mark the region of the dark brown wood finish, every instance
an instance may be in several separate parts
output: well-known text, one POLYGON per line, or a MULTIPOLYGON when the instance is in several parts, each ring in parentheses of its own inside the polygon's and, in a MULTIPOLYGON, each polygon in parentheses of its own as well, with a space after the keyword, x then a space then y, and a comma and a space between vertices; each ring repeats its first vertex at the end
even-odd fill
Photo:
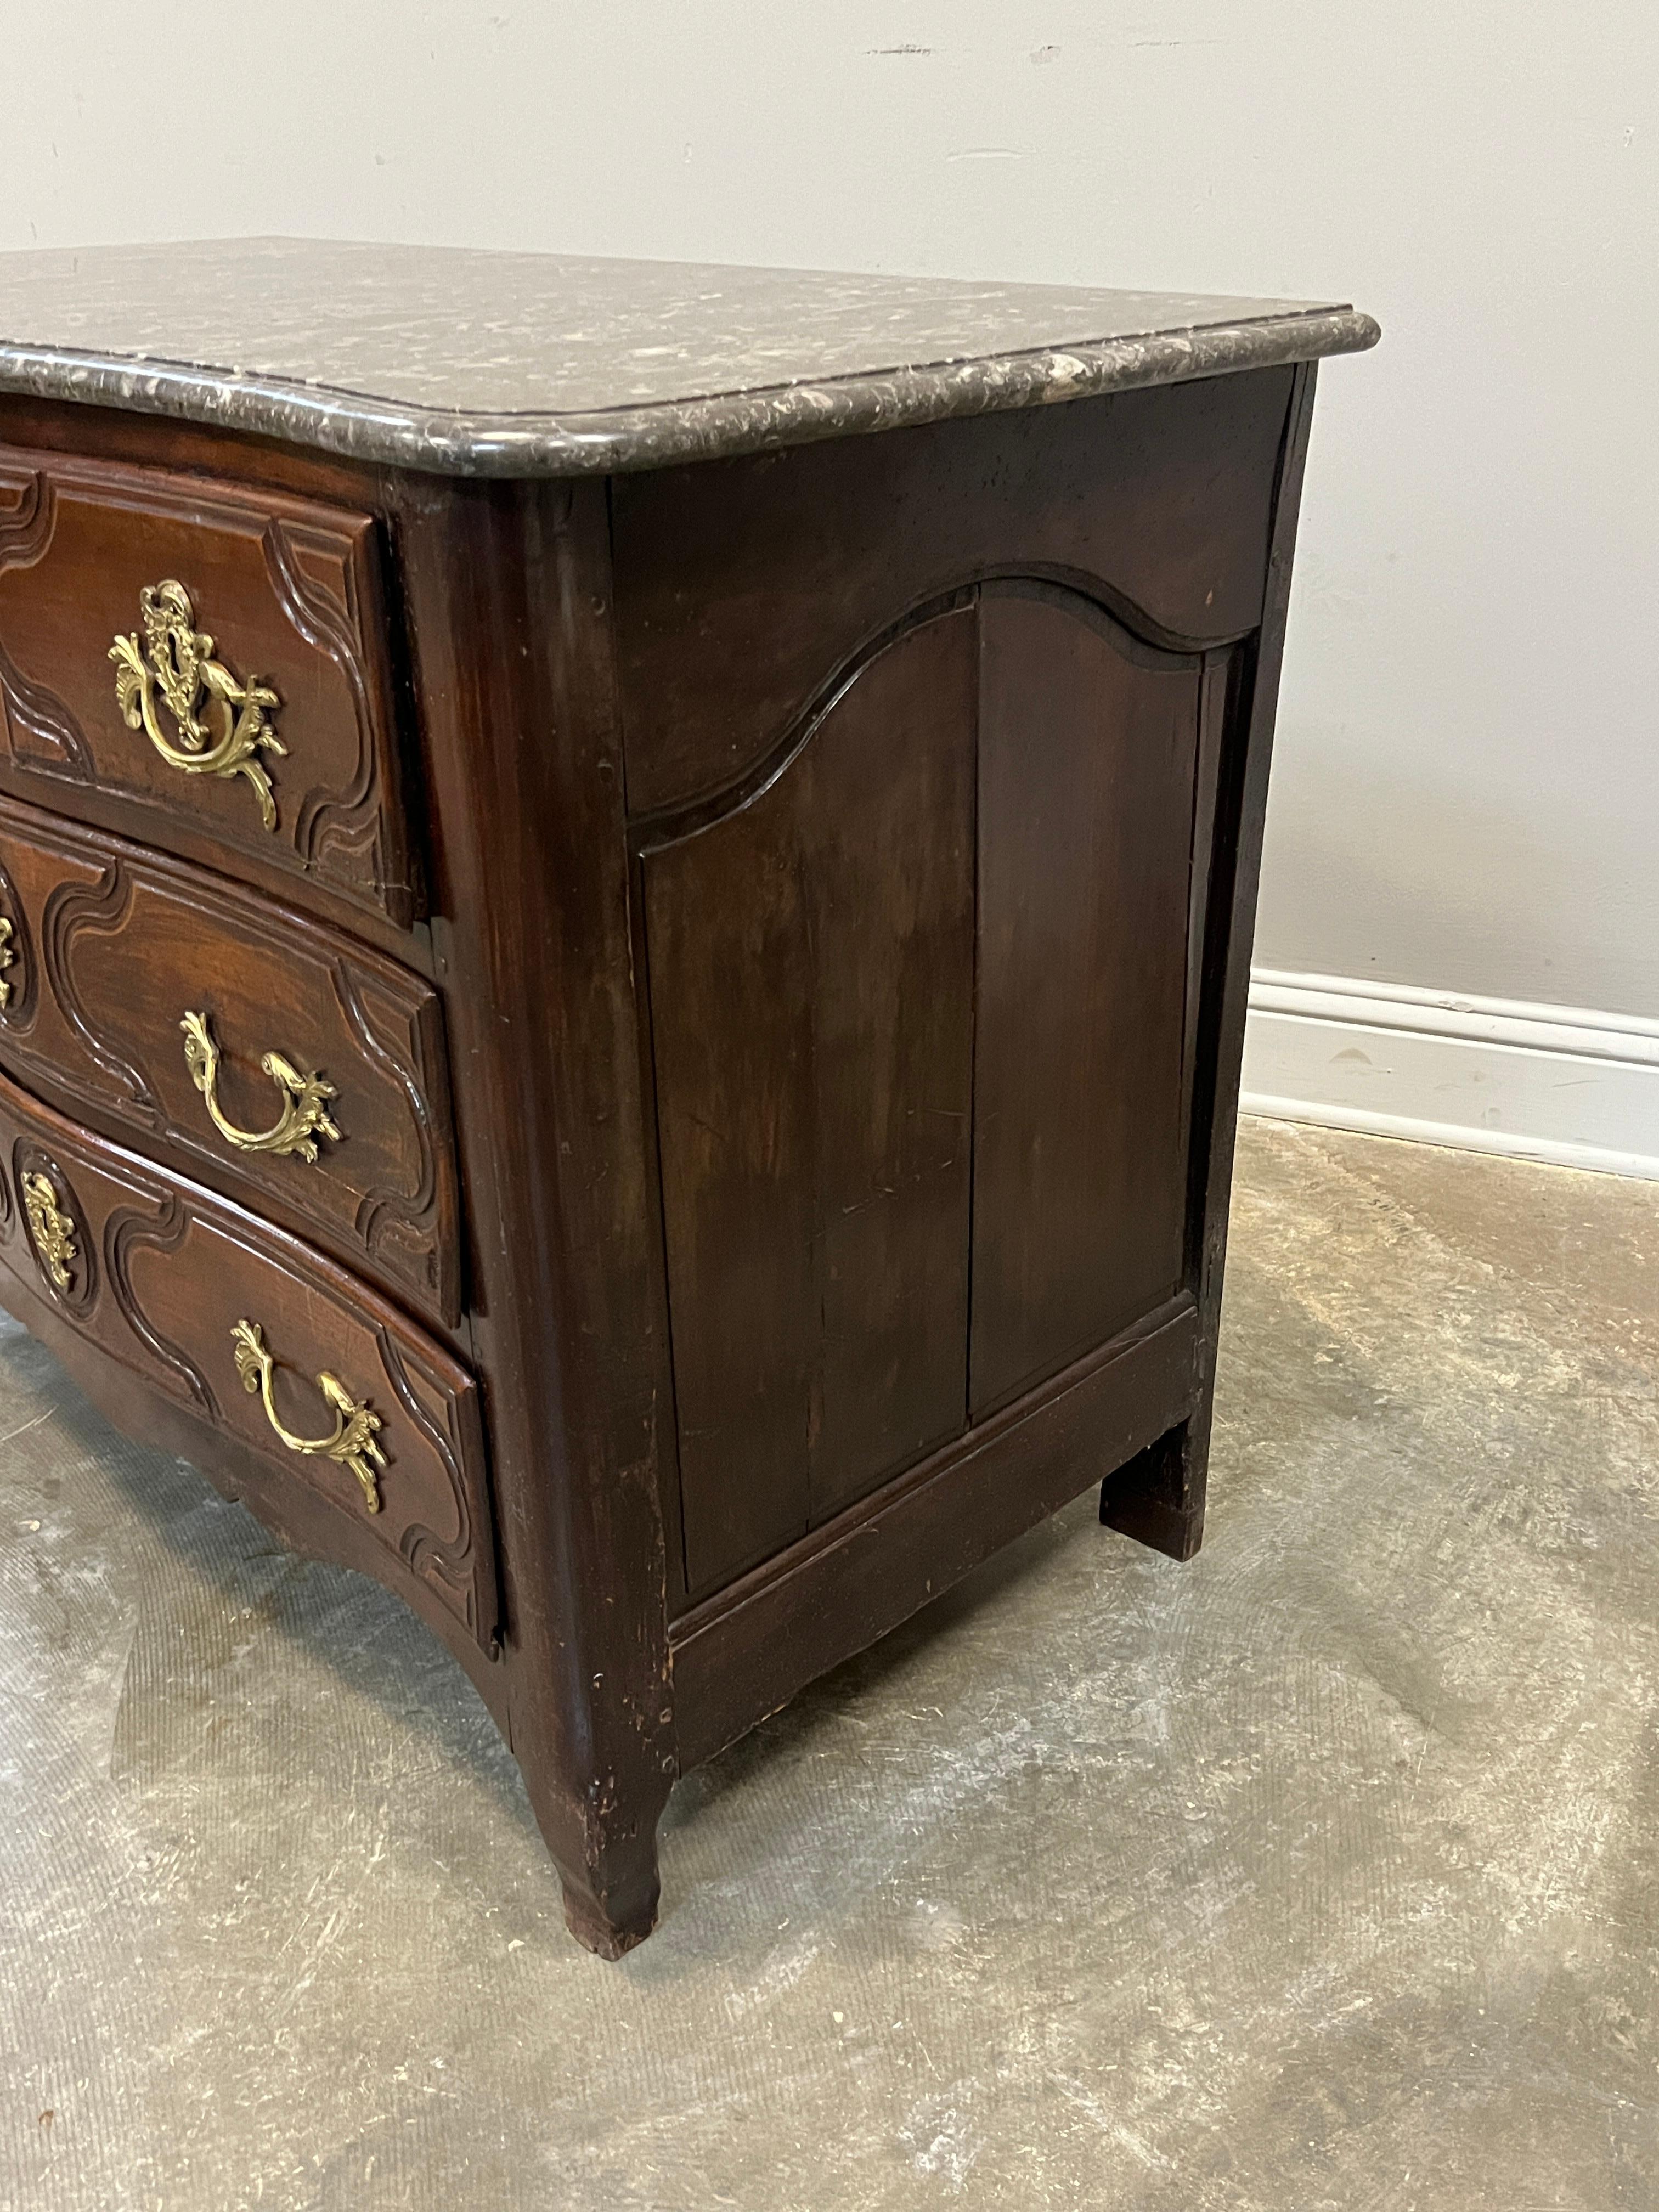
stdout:
POLYGON ((954 1584, 996 1549, 1050 1515, 1100 1478, 1102 1467, 1128 1459, 1196 1404, 1201 1352, 1193 1301, 1185 1292, 1138 1326, 977 1426, 960 1443, 930 1456, 867 1504, 842 1515, 801 1544, 676 1622, 672 1643, 681 1759, 687 1766, 711 1756, 823 1672, 863 1649, 954 1584))
POLYGON ((907 632, 862 668, 763 794, 696 834, 647 851, 643 871, 688 1587, 696 1595, 776 1551, 961 1428, 965 1421, 973 972, 973 744, 976 665, 974 613, 964 608, 907 632))
POLYGON ((364 1522, 382 1549, 371 1571, 405 1596, 413 1581, 478 1644, 489 1648, 497 1630, 496 1571, 476 1384, 464 1367, 391 1307, 293 1239, 185 1182, 76 1127, 0 1076, 0 1262, 107 1357, 264 1462, 259 1492, 301 1490, 324 1551, 328 1518, 364 1522), (333 1460, 286 1449, 238 1373, 233 1328, 242 1319, 256 1324, 282 1370, 274 1387, 277 1411, 293 1433, 316 1438, 333 1431, 336 1414, 314 1379, 326 1370, 377 1417, 379 1510, 369 1511, 355 1474, 333 1460), (28 1217, 27 1179, 42 1177, 67 1243, 58 1254, 40 1240, 28 1217))
POLYGON ((128 844, 0 799, 0 915, 13 923, 8 1001, 0 1011, 0 1062, 70 1109, 319 1241, 442 1326, 459 1321, 459 1247, 455 1170, 440 1003, 433 988, 383 957, 258 897, 128 844), (276 1122, 283 1097, 260 1064, 270 1048, 335 1086, 329 1110, 340 1138, 315 1137, 317 1158, 237 1150, 216 1130, 187 1067, 180 1019, 187 1011, 205 1013, 223 1056, 216 1092, 226 1116, 243 1130, 263 1131, 276 1122))
MULTIPOLYGON (((228 848, 228 865, 287 888, 309 877, 405 926, 416 914, 417 891, 398 781, 385 623, 372 517, 264 491, 256 495, 171 471, 46 457, 0 447, 0 775, 22 795, 73 809, 77 787, 115 802, 130 832, 171 848, 176 823, 228 848), (285 751, 256 755, 271 781, 275 823, 264 827, 257 795, 245 776, 187 774, 164 760, 143 730, 129 727, 118 706, 109 647, 117 635, 133 635, 143 649, 140 592, 172 579, 185 586, 197 625, 240 684, 260 680, 277 696, 270 720, 285 751)), ((164 708, 157 719, 173 740, 178 730, 164 708)))
POLYGON ((290 1540, 400 1588, 470 1669, 518 1754, 580 1937, 612 1955, 647 1932, 658 1901, 654 1826, 672 1780, 1096 1479, 1107 1519, 1180 1557, 1198 1543, 1266 769, 1313 372, 1280 369, 615 480, 487 485, 362 470, 250 439, 29 401, 0 402, 0 641, 14 661, 0 785, 66 819, 0 804, 0 915, 15 925, 0 1062, 76 1121, 0 1081, 0 1254, 11 1300, 125 1427, 194 1456, 290 1540), (108 629, 137 623, 133 564, 186 581, 224 659, 283 692, 276 789, 299 792, 299 720, 337 748, 304 772, 364 832, 292 848, 144 780, 148 739, 100 720, 108 629), (174 996, 203 979, 238 1120, 258 1120, 270 1048, 328 1075, 347 1131, 325 1186, 295 1162, 215 1161, 175 1037, 174 996), (325 1425, 313 1377, 327 1367, 386 1418, 385 1515, 368 1516, 342 1469, 286 1453, 225 1368, 238 1302, 260 1304, 288 1421, 325 1425), (309 642, 271 578, 269 527, 305 511, 332 547, 333 644, 309 642), (15 1177, 54 1176, 86 1269, 63 1291, 40 1272, 15 1177), (460 1219, 448 1235, 441 1017, 452 1075, 460 1219), (46 766, 56 702, 88 747, 88 776, 46 766), (376 1243, 362 1202, 395 1187, 404 1244, 376 1243), (416 1521, 465 1572, 434 1576, 416 1521), (170 861, 76 824, 167 846, 170 861), (112 620, 65 629, 114 592, 112 620), (446 1347, 410 1316, 455 1322, 446 1347))
POLYGON ((1149 640, 1181 650, 1225 641, 1253 630, 1261 617, 1273 474, 1293 374, 1285 370, 1149 391, 618 479, 614 488, 617 648, 626 716, 629 807, 641 815, 680 805, 742 781, 876 641, 929 601, 983 577, 1015 573, 1082 587, 1149 640))
POLYGON ((1193 1079, 1188 1228, 1188 1269, 1199 1301, 1202 1364, 1200 1395, 1193 1415, 1103 1482, 1101 1521, 1180 1560, 1193 1557, 1201 1543, 1249 973, 1285 620, 1318 365, 1310 362, 1297 368, 1276 477, 1272 532, 1261 626, 1249 647, 1229 663, 1226 728, 1220 749, 1210 840, 1199 861, 1203 872, 1201 1000, 1193 1079))
POLYGON ((646 1139, 645 1023, 633 960, 629 855, 611 637, 607 501, 603 483, 455 488, 410 483, 400 488, 398 519, 435 822, 434 936, 449 1019, 472 1254, 473 1336, 487 1389, 512 1655, 508 1732, 564 1886, 568 1918, 583 1942, 613 1956, 649 1931, 658 1900, 654 1826, 677 1768, 667 1638, 662 1450, 672 1430, 658 1201, 646 1139))
POLYGON ((1146 648, 1077 596, 1006 586, 986 592, 981 610, 978 991, 975 1081, 973 1298, 970 1410, 978 1418, 1170 1297, 1182 1278, 1187 1136, 1182 1120, 1187 939, 1200 696, 1200 661, 1146 648))

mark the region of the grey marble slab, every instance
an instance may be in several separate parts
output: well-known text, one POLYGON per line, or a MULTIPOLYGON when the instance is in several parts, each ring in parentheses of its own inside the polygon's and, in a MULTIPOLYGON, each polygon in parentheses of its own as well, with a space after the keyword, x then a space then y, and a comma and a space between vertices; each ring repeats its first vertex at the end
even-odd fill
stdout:
POLYGON ((0 254, 0 389, 208 422, 361 459, 455 475, 536 476, 636 469, 1363 349, 1376 341, 1377 325, 1351 307, 1304 302, 268 238, 0 254))

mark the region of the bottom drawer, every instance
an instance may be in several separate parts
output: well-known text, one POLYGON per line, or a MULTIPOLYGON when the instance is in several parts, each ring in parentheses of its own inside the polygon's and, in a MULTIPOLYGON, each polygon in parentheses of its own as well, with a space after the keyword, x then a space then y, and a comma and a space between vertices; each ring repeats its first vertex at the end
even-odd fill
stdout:
POLYGON ((319 1529, 315 1549, 325 1551, 328 1512, 353 1516, 385 1547, 383 1577, 394 1589, 411 1577, 488 1650, 495 1633, 497 1582, 477 1386, 465 1368, 388 1304, 295 1239, 192 1185, 86 1133, 0 1077, 0 1262, 106 1354, 265 1462, 281 1485, 302 1486, 310 1511, 282 1516, 319 1529))

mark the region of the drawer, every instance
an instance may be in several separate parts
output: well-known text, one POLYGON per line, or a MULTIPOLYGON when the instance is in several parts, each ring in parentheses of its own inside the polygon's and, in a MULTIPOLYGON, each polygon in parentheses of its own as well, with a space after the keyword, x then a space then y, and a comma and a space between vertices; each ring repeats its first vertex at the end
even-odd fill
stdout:
POLYGON ((402 806, 374 528, 369 516, 163 471, 70 460, 0 447, 0 767, 17 790, 87 811, 70 794, 85 791, 107 825, 273 883, 298 877, 406 926, 417 910, 402 806))
POLYGON ((333 1547, 362 1563, 365 1529, 375 1571, 403 1595, 434 1601, 488 1649, 497 1626, 497 1579, 477 1388, 469 1372, 397 1310, 302 1243, 186 1182, 82 1131, 0 1077, 0 1265, 110 1358, 258 1459, 276 1519, 324 1554, 333 1547), (349 1538, 340 1534, 340 1516, 356 1525, 349 1538))
POLYGON ((0 1062, 64 1107, 307 1235, 441 1324, 453 1325, 460 1304, 457 1186, 440 1004, 430 985, 388 958, 213 876, 0 798, 0 1062))

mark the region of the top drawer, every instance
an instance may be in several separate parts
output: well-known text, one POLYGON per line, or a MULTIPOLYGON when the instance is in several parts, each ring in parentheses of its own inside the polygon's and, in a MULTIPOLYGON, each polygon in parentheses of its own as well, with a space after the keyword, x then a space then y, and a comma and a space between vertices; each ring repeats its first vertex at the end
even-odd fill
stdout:
POLYGON ((400 793, 374 526, 368 516, 183 476, 0 448, 0 773, 18 789, 196 857, 209 857, 232 873, 277 884, 297 874, 405 927, 417 912, 400 793))

